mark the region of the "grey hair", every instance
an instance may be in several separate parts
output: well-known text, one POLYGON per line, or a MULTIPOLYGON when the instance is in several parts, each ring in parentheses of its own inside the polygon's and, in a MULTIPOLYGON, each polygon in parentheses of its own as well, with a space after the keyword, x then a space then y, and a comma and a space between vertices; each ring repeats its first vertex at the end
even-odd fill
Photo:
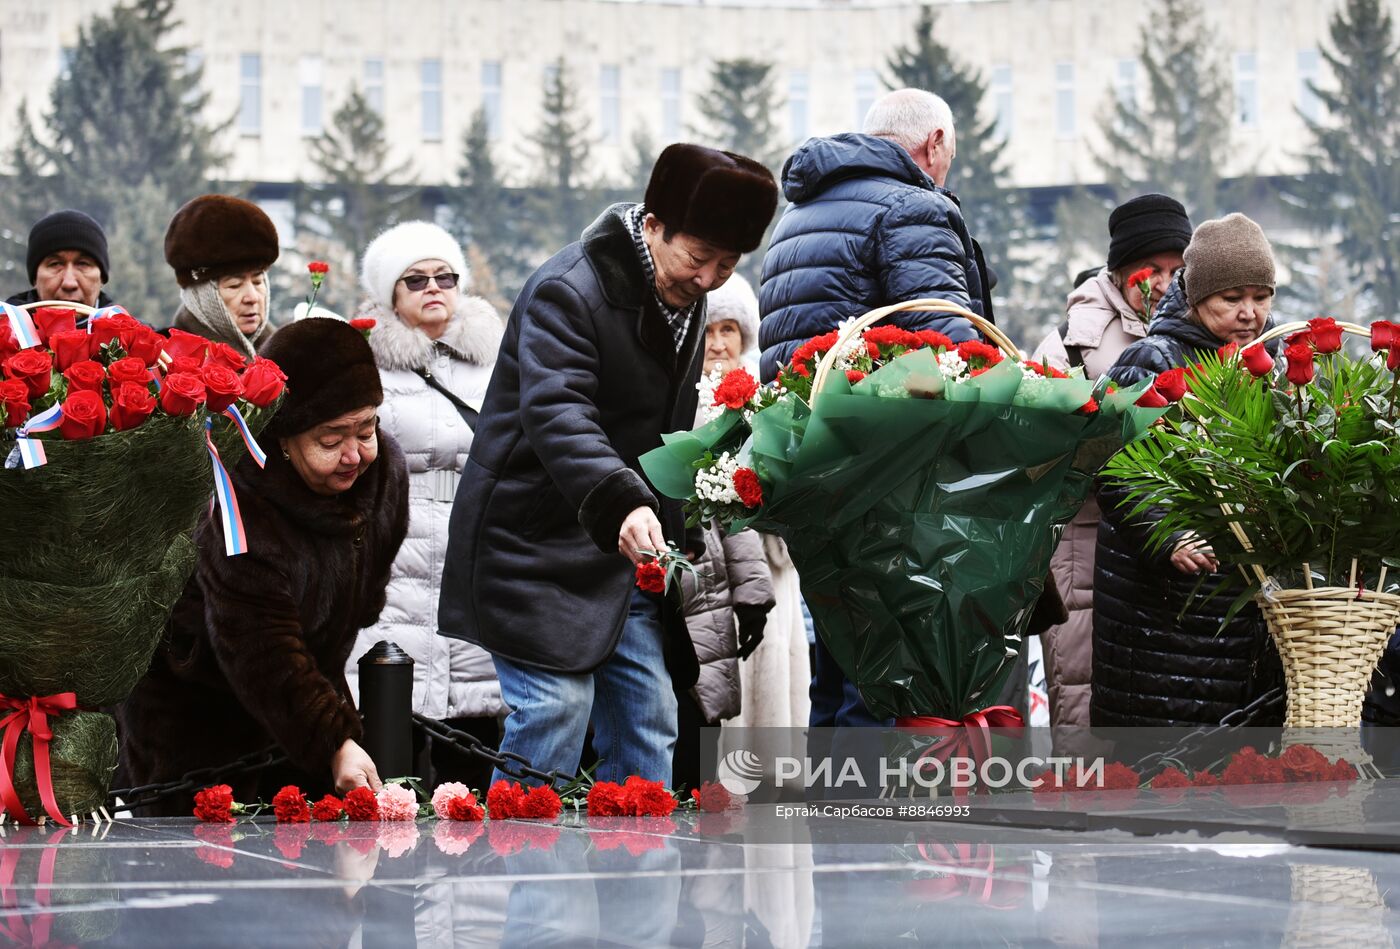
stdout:
POLYGON ((906 88, 890 92, 875 101, 864 118, 862 133, 891 140, 911 152, 921 147, 935 130, 942 129, 947 137, 954 134, 953 116, 948 105, 941 97, 922 89, 906 88))

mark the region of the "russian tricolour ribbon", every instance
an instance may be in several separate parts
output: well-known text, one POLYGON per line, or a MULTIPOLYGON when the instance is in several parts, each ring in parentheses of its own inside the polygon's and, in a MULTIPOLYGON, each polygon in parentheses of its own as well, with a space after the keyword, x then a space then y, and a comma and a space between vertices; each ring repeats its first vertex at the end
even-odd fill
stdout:
POLYGON ((52 431, 60 427, 63 420, 62 406, 57 404, 30 419, 16 432, 16 445, 20 453, 22 464, 25 469, 33 469, 47 464, 47 457, 42 441, 27 437, 31 434, 52 431))
POLYGON ((253 436, 247 422, 236 405, 230 405, 221 413, 233 421, 241 436, 252 460, 261 468, 265 467, 266 455, 253 436))
POLYGON ((4 312, 8 320, 11 330, 17 341, 20 349, 26 349, 40 345, 38 334, 31 317, 27 312, 11 304, 5 303, 0 303, 0 307, 4 312))
POLYGON ((212 464, 215 482, 214 497, 218 510, 225 543, 226 555, 234 556, 248 552, 248 547, 237 499, 231 480, 210 434, 212 419, 206 419, 206 443, 212 464))
POLYGON ((86 328, 88 333, 91 334, 94 322, 99 319, 114 317, 120 314, 125 315, 130 315, 122 306, 114 304, 97 310, 87 318, 86 328))

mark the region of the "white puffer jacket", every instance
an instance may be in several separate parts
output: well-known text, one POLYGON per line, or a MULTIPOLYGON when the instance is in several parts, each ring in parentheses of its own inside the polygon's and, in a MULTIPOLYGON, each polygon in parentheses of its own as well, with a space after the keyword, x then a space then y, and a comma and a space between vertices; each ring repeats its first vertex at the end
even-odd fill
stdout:
POLYGON ((433 718, 496 716, 505 711, 491 656, 477 646, 437 635, 438 600, 452 504, 459 475, 472 444, 473 433, 454 405, 413 370, 422 368, 474 409, 481 406, 505 326, 497 311, 482 298, 462 295, 454 318, 438 342, 401 322, 393 312, 367 300, 356 315, 377 320, 369 339, 380 369, 384 400, 379 412, 382 427, 396 438, 404 453, 410 473, 410 513, 408 533, 393 566, 385 607, 376 626, 361 631, 347 666, 347 678, 358 703, 357 659, 381 639, 395 642, 414 658, 413 710, 433 718))

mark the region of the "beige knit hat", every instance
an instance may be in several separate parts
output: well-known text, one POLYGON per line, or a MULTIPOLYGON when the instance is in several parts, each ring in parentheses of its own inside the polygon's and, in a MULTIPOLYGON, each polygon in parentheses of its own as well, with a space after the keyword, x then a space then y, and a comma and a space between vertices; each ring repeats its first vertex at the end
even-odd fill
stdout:
POLYGON ((1276 287, 1274 259, 1270 244, 1259 225, 1242 213, 1233 213, 1225 217, 1204 222, 1197 227, 1184 253, 1185 269, 1184 280, 1188 303, 1193 306, 1212 294, 1235 287, 1258 286, 1276 287))

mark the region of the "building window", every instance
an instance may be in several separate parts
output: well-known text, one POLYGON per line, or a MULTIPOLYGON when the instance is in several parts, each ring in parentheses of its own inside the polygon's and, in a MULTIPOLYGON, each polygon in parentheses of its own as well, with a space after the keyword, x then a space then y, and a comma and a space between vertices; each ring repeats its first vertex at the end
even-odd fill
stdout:
POLYGON ((488 138, 494 141, 500 139, 502 128, 502 64, 498 61, 483 62, 481 73, 482 93, 482 105, 487 125, 488 138))
POLYGON ((856 69, 855 74, 855 119, 854 128, 864 128, 864 119, 877 98, 878 92, 878 81, 876 72, 872 69, 856 69))
POLYGON ((421 99, 421 132, 424 141, 441 141, 443 133, 442 126, 442 64, 440 60, 422 60, 420 71, 421 99))
POLYGON ((599 71, 599 105, 600 127, 602 143, 606 145, 620 145, 621 137, 620 67, 613 65, 602 65, 599 71))
POLYGON ((1309 121, 1316 122, 1320 119, 1322 112, 1322 102, 1312 87, 1319 81, 1320 59, 1318 51, 1314 49, 1299 50, 1296 57, 1298 78, 1298 110, 1309 121))
POLYGON ((385 113, 384 61, 380 59, 367 59, 364 63, 364 97, 369 107, 382 117, 385 113))
POLYGON ((1138 70, 1139 64, 1136 59, 1121 59, 1116 62, 1114 77, 1114 89, 1115 97, 1119 105, 1131 109, 1135 109, 1138 102, 1138 70))
POLYGON ((808 136, 808 99, 809 87, 808 72, 796 69, 789 74, 788 95, 788 106, 791 136, 794 142, 804 141, 808 136))
POLYGON ((1014 123, 1013 88, 1013 74, 1011 65, 993 65, 991 72, 990 90, 994 108, 995 133, 1003 142, 1010 139, 1014 123))
POLYGON ((303 136, 318 136, 323 132, 322 113, 322 63, 319 56, 303 56, 299 63, 299 75, 301 94, 301 131, 303 136))
POLYGON ((59 75, 61 79, 66 80, 70 78, 71 74, 71 64, 75 51, 75 47, 61 47, 59 55, 59 75))
POLYGON ((666 143, 674 142, 681 137, 682 117, 682 76, 680 68, 662 68, 661 73, 661 134, 666 143))
POLYGON ((1257 127, 1259 111, 1256 55, 1252 52, 1239 52, 1234 57, 1234 80, 1235 114, 1238 125, 1243 128, 1252 128, 1257 127))
POLYGON ((261 113, 261 60, 259 54, 242 54, 240 58, 240 102, 238 120, 238 128, 241 135, 260 135, 261 113))
POLYGON ((182 96, 182 104, 189 105, 194 103, 203 95, 202 83, 195 83, 192 78, 201 71, 204 60, 204 53, 199 50, 192 49, 185 52, 182 80, 189 84, 182 96))
POLYGON ((1055 68, 1055 95, 1056 135, 1062 139, 1070 139, 1075 137, 1077 131, 1075 109, 1075 69, 1073 63, 1056 63, 1055 68))

